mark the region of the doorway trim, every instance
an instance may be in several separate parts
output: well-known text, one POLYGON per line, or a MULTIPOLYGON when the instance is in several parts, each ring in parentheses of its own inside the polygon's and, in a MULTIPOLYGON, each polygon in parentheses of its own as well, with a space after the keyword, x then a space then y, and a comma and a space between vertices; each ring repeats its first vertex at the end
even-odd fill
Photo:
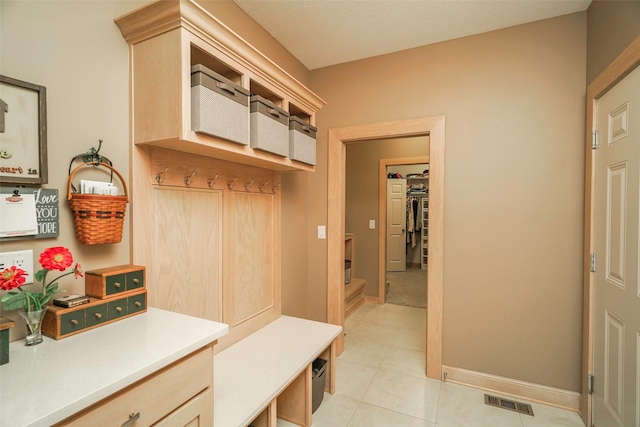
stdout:
POLYGON ((594 307, 593 303, 595 279, 594 274, 590 270, 590 254, 595 251, 595 161, 592 148, 592 134, 596 129, 596 121, 595 112, 598 99, 640 64, 640 36, 638 36, 587 86, 585 164, 584 242, 583 267, 583 313, 587 313, 583 318, 582 380, 580 406, 580 412, 586 425, 590 426, 592 422, 593 399, 591 394, 589 394, 587 376, 594 373, 593 347, 594 343, 593 330, 594 307))
POLYGON ((386 203, 387 193, 387 188, 386 184, 387 178, 387 166, 410 165, 429 163, 429 156, 419 156, 417 157, 387 159, 380 159, 379 164, 379 177, 378 184, 379 188, 378 201, 378 220, 379 224, 378 243, 378 285, 379 283, 377 300, 378 304, 384 304, 386 301, 386 249, 387 225, 386 221, 387 209, 386 203))
MULTIPOLYGON (((327 172, 328 176, 327 249, 327 318, 329 323, 344 326, 344 261, 346 149, 345 143, 377 139, 425 135, 430 137, 429 153, 430 161, 430 203, 429 220, 430 244, 427 297, 426 354, 426 374, 428 378, 440 379, 442 367, 442 339, 443 283, 444 262, 443 257, 444 229, 444 190, 445 116, 436 116, 329 129, 328 134, 328 153, 327 172)), ((336 354, 341 354, 344 348, 344 335, 339 335, 336 344, 336 354)))

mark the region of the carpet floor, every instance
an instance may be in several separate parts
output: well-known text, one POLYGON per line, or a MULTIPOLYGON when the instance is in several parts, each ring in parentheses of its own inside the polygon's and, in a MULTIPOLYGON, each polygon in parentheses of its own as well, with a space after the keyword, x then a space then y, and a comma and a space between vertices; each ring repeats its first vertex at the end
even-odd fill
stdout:
POLYGON ((422 308, 426 308, 427 271, 419 268, 407 268, 406 272, 387 272, 386 277, 389 284, 386 296, 386 303, 422 308))

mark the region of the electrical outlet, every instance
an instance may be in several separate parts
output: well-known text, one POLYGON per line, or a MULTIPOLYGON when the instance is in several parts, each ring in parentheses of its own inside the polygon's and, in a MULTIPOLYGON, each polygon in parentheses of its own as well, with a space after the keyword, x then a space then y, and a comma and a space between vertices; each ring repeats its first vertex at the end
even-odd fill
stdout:
POLYGON ((20 268, 25 271, 27 275, 25 284, 29 284, 34 283, 33 251, 34 250, 24 250, 22 251, 4 252, 0 253, 0 271, 13 266, 20 268))

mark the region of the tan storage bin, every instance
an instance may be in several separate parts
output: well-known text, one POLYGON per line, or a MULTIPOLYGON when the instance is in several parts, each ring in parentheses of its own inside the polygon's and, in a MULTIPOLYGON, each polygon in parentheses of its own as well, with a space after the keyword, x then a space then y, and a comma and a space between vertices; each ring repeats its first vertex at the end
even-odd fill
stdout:
POLYGON ((285 157, 289 155, 289 142, 288 137, 289 113, 274 105, 269 100, 257 95, 251 96, 250 109, 250 145, 252 148, 269 152, 285 157))
POLYGON ((234 83, 217 73, 199 64, 191 67, 191 121, 192 131, 220 138, 248 146, 249 140, 249 111, 248 107, 249 91, 234 83))
POLYGON ((317 129, 294 115, 289 118, 289 155, 290 159, 295 160, 312 165, 316 165, 316 135, 317 129))

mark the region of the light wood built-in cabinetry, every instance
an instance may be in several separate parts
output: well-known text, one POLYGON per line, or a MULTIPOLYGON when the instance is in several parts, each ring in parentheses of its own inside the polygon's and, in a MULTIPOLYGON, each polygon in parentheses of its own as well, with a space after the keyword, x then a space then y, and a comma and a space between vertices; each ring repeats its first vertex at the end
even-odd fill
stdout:
POLYGON ((345 285, 345 301, 344 305, 345 309, 344 318, 346 319, 360 307, 365 303, 365 295, 366 281, 367 280, 355 277, 355 260, 354 256, 355 246, 355 239, 353 233, 345 233, 345 261, 347 260, 351 262, 351 269, 350 280, 345 285))
POLYGON ((209 426, 213 425, 213 366, 211 362, 213 355, 213 344, 151 375, 92 407, 56 425, 62 427, 97 425, 122 425, 187 426, 194 425, 209 426))
POLYGON ((130 46, 132 153, 132 261, 147 268, 149 305, 229 324, 229 334, 221 339, 215 349, 217 353, 281 316, 280 280, 281 250, 280 173, 284 171, 315 171, 313 165, 191 130, 191 67, 200 64, 311 125, 315 125, 315 115, 325 102, 195 2, 190 0, 168 0, 153 2, 114 20, 130 46))
POLYGON ((313 166, 222 139, 191 131, 191 67, 200 64, 244 88, 252 94, 259 95, 290 114, 314 125, 316 112, 324 105, 324 101, 192 0, 167 0, 152 3, 115 20, 130 47, 132 82, 132 143, 172 149, 274 170, 314 170, 313 166))

